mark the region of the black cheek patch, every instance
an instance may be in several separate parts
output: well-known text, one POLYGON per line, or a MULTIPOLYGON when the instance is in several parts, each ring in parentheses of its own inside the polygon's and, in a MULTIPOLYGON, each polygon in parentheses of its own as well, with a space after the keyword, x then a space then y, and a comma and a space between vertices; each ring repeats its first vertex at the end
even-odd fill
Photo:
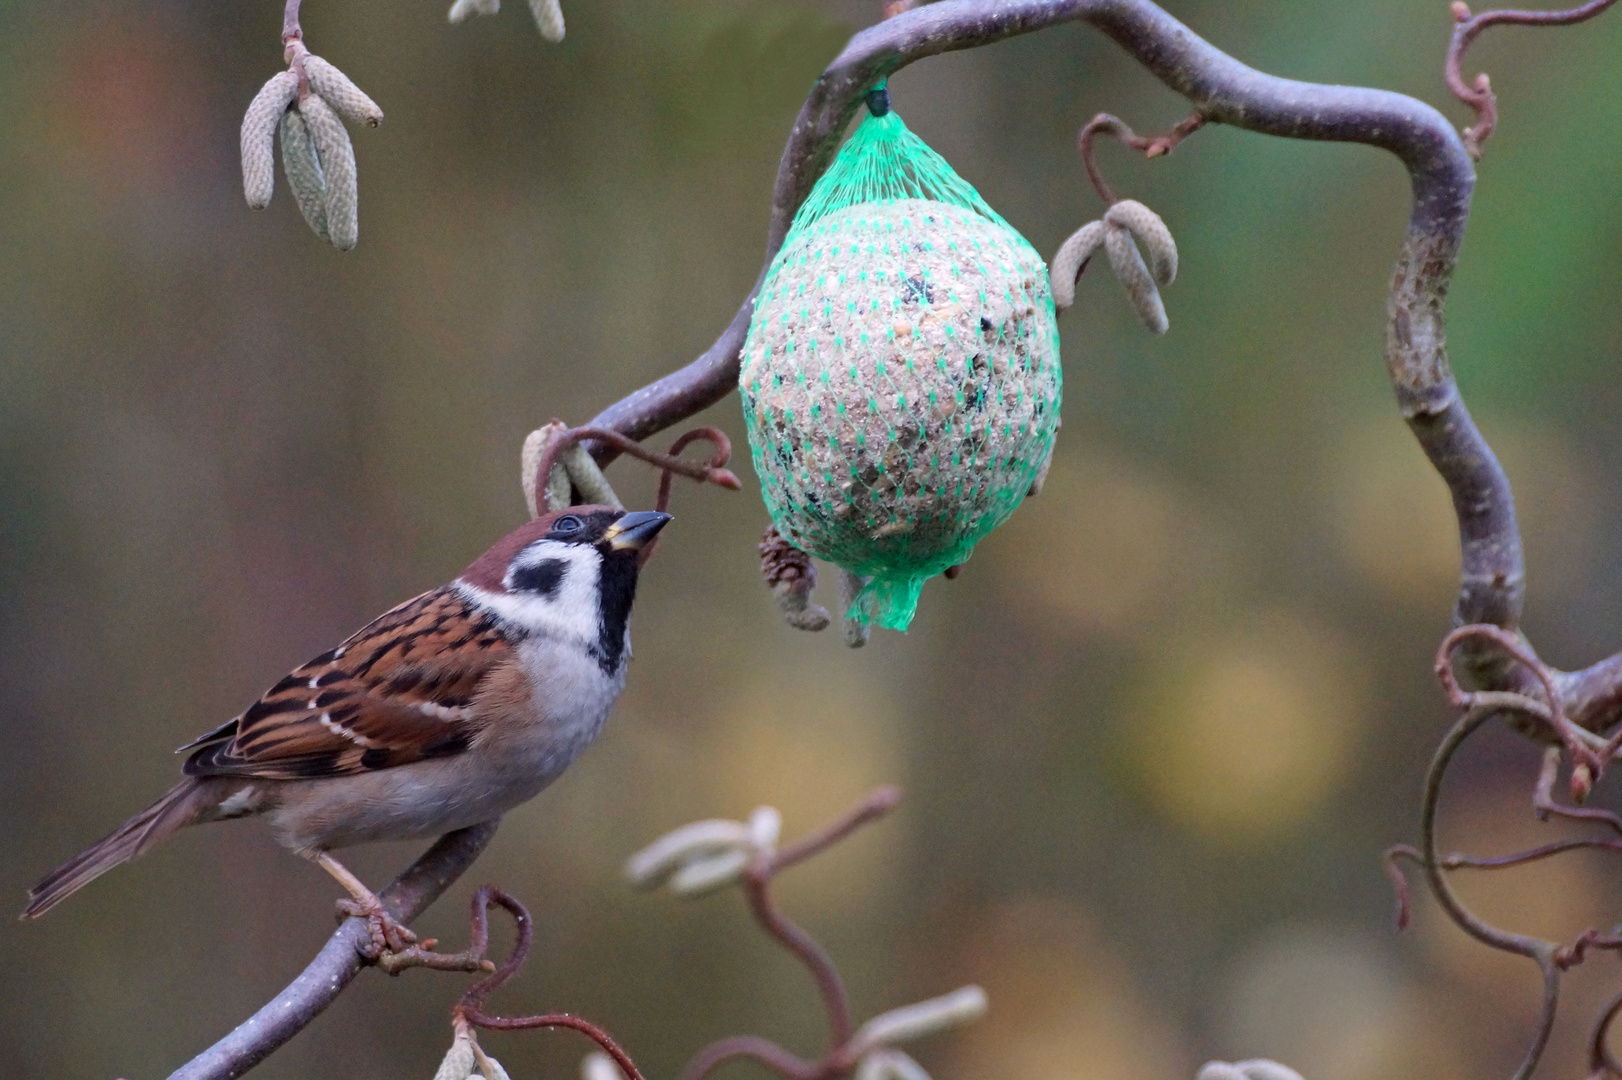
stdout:
POLYGON ((510 589, 545 596, 552 595, 558 590, 567 567, 566 561, 559 559, 546 559, 534 565, 513 570, 510 589))

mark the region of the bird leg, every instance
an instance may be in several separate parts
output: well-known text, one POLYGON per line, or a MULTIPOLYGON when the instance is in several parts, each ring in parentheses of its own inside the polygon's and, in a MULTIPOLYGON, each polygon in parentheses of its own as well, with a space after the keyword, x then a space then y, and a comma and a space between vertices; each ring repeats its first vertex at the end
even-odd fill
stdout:
POLYGON ((326 852, 316 852, 307 856, 339 882, 350 894, 352 899, 338 901, 336 906, 340 916, 366 918, 371 938, 361 952, 369 959, 378 959, 388 953, 403 953, 417 942, 416 935, 392 916, 378 897, 349 870, 326 852))
POLYGON ((448 954, 435 952, 436 938, 423 939, 419 945, 417 936, 388 912, 382 901, 349 870, 324 851, 306 856, 329 873, 350 892, 352 899, 339 900, 336 905, 340 917, 362 917, 368 920, 369 940, 359 950, 366 959, 375 961, 389 975, 396 975, 407 968, 420 966, 441 970, 487 972, 495 970, 495 965, 484 957, 484 945, 480 938, 465 952, 448 954))

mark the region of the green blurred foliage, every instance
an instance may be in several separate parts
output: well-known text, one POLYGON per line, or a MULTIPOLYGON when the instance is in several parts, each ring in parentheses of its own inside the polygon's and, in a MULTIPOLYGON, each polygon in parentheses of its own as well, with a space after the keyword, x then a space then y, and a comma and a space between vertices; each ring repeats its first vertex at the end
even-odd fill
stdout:
MULTIPOLYGON (((618 866, 640 844, 686 820, 780 805, 792 837, 884 780, 907 786, 899 813, 784 881, 784 899, 839 957, 863 1014, 978 980, 992 995, 988 1020, 919 1050, 939 1079, 989 1075, 1173 1080, 1206 1056, 1283 1056, 1316 1080, 1507 1073, 1529 1022, 1536 977, 1475 947, 1423 905, 1414 935, 1396 938, 1377 853, 1414 831, 1419 778, 1446 715, 1427 672, 1458 572, 1446 496, 1395 415, 1379 358, 1385 286, 1408 206, 1398 163, 1364 148, 1286 143, 1213 126, 1152 164, 1102 145, 1112 183, 1162 212, 1183 249, 1166 338, 1143 334, 1107 274, 1089 271, 1063 320, 1067 422, 1046 492, 984 543, 959 582, 930 584, 910 635, 878 634, 864 652, 780 626, 753 567, 764 512, 754 494, 678 488, 675 523, 643 582, 631 683, 605 736, 554 789, 512 815, 473 874, 418 927, 456 943, 470 887, 492 879, 529 903, 539 922, 535 961, 497 1002, 505 1010, 570 1009, 605 1022, 658 1077, 715 1035, 759 1030, 808 1053, 823 1035, 813 992, 725 895, 690 904, 629 894, 618 866)), ((541 42, 522 6, 451 29, 440 6, 321 0, 305 10, 307 39, 384 105, 384 127, 359 133, 361 245, 341 256, 309 235, 283 188, 264 214, 243 208, 235 152, 240 110, 279 63, 274 6, 172 0, 143 7, 10 1, 0 6, 0 726, 0 892, 16 897, 43 872, 164 790, 177 768, 167 754, 386 606, 451 576, 522 517, 517 455, 524 433, 555 415, 577 421, 707 347, 756 278, 780 146, 816 73, 879 5, 831 0, 687 0, 618 6, 567 1, 568 41, 541 42)), ((1458 377, 1516 483, 1530 565, 1528 632, 1555 663, 1582 665, 1616 649, 1622 561, 1605 543, 1619 523, 1621 217, 1617 141, 1622 15, 1574 29, 1489 33, 1470 57, 1502 97, 1449 315, 1458 377)), ((332 885, 247 822, 204 828, 100 882, 41 923, 0 929, 0 1073, 160 1077, 274 994, 328 933, 332 885)), ((1044 253, 1100 210, 1073 157, 1076 128, 1101 109, 1152 132, 1184 116, 1185 105, 1086 27, 1070 27, 917 64, 891 81, 896 109, 1044 253)), ((1234 55, 1285 76, 1390 87, 1442 104, 1445 3, 1197 0, 1172 11, 1234 55)), ((446 1046, 459 977, 415 971, 396 981, 368 975, 257 1077, 427 1077, 446 1046)), ((1499 852, 1546 837, 1524 805, 1537 751, 1495 735, 1466 756, 1445 842, 1499 852)), ((1618 878, 1601 860, 1468 884, 1491 915, 1548 934, 1609 922, 1618 878)), ((565 1034, 491 1037, 513 1076, 571 1075, 584 1047, 565 1034)), ((1615 977, 1598 969, 1574 978, 1549 1073, 1579 1069, 1581 1030, 1615 977)), ((400 844, 356 854, 356 869, 380 882, 415 853, 400 844)), ((629 502, 651 499, 653 477, 622 463, 612 473, 629 502)), ((733 400, 703 417, 743 438, 733 400)))

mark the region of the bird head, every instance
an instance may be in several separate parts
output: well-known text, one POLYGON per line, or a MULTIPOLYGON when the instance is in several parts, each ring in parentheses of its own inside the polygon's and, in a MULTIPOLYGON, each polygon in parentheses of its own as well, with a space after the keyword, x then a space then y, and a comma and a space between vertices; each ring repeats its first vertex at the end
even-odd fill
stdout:
POLYGON ((590 504, 544 514, 500 540, 464 572, 456 583, 471 598, 519 629, 603 642, 618 656, 635 593, 640 553, 672 518, 658 511, 625 511, 590 504))

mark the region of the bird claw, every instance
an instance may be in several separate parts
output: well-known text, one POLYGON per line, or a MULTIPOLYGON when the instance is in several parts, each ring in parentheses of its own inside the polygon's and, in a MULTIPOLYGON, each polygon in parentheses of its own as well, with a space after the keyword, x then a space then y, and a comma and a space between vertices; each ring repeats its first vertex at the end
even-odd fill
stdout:
POLYGON ((459 953, 442 954, 434 951, 438 941, 433 938, 419 940, 416 934, 393 917, 380 902, 368 903, 352 899, 340 899, 336 904, 339 920, 351 917, 367 919, 368 937, 356 947, 361 956, 392 976, 412 967, 424 967, 437 970, 472 972, 493 972, 496 966, 479 952, 470 950, 459 953))
POLYGON ((357 949, 368 960, 384 963, 384 957, 394 954, 403 954, 415 950, 418 939, 414 932, 390 915, 380 902, 366 903, 350 899, 341 899, 335 903, 339 918, 357 917, 367 919, 369 937, 357 949))

